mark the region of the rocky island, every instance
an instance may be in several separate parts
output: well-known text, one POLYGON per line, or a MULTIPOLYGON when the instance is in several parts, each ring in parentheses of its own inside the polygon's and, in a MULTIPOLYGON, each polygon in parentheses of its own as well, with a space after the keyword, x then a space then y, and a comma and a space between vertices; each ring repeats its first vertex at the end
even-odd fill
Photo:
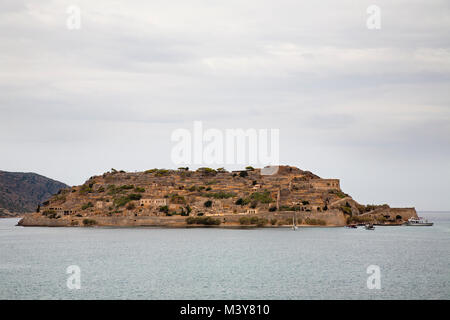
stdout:
POLYGON ((362 205, 341 190, 339 179, 323 179, 313 173, 290 166, 279 166, 274 174, 263 174, 262 170, 269 168, 257 169, 248 166, 245 170, 227 172, 225 169, 200 168, 194 172, 182 167, 177 170, 155 169, 133 173, 114 170, 88 179, 83 185, 61 189, 58 193, 38 207, 34 213, 27 215, 18 222, 22 226, 111 226, 124 227, 139 226, 184 227, 214 226, 225 227, 280 227, 292 225, 294 216, 298 225, 319 226, 343 226, 354 223, 400 224, 409 218, 418 216, 414 208, 392 208, 387 205, 362 205))

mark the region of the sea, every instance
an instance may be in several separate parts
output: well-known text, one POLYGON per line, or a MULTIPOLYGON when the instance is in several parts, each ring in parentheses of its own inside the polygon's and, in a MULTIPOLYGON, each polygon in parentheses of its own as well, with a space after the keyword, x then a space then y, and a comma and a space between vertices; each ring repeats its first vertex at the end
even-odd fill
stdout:
POLYGON ((378 226, 372 231, 360 227, 356 229, 341 227, 306 227, 295 230, 283 228, 232 229, 212 228, 179 229, 157 228, 91 228, 25 227, 16 226, 19 219, 0 219, 0 299, 226 299, 433 299, 450 299, 450 212, 420 212, 419 215, 434 222, 433 227, 378 226))

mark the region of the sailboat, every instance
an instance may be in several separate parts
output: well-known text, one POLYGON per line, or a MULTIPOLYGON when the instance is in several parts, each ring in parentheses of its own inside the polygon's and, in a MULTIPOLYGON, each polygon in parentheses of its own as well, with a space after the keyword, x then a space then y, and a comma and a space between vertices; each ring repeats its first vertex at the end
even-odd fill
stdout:
POLYGON ((296 215, 295 211, 293 217, 292 228, 293 230, 297 230, 298 228, 296 225, 296 215))

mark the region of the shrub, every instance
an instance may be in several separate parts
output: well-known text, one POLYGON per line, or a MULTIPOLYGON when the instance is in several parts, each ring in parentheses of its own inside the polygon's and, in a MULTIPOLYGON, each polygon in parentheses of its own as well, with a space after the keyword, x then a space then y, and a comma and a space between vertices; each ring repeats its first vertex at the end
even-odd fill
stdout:
POLYGON ((187 224, 192 224, 211 225, 220 225, 221 222, 220 219, 218 219, 210 217, 188 217, 186 220, 187 224))
POLYGON ((277 223, 277 219, 274 218, 270 220, 271 225, 275 225, 277 223))
POLYGON ((207 207, 211 207, 212 205, 212 201, 210 200, 208 200, 204 202, 204 206, 207 207))
POLYGON ((251 201, 248 199, 239 198, 235 203, 236 205, 240 205, 242 206, 246 205, 251 201))
POLYGON ((136 200, 139 200, 143 197, 139 194, 129 194, 129 195, 114 199, 114 204, 118 207, 120 207, 126 205, 128 202, 136 200))
POLYGON ((250 218, 248 217, 240 217, 239 219, 239 223, 242 225, 249 225, 250 223, 250 218))
POLYGON ((80 208, 83 210, 85 210, 89 208, 93 207, 93 206, 92 202, 89 202, 85 204, 80 208))
POLYGON ((140 187, 136 187, 134 190, 134 192, 138 192, 141 193, 145 192, 145 188, 140 187))
POLYGON ((138 194, 130 194, 129 196, 128 194, 128 198, 131 200, 129 201, 134 200, 140 200, 142 197, 142 195, 138 194))
POLYGON ((101 185, 97 191, 100 193, 103 193, 105 190, 106 189, 102 186, 101 185))
POLYGON ((309 205, 311 203, 309 201, 305 200, 301 202, 303 203, 301 204, 305 205, 309 205))
POLYGON ((277 210, 278 209, 274 206, 270 207, 269 208, 269 212, 273 212, 277 210))
POLYGON ((85 226, 89 226, 96 225, 97 223, 97 221, 92 219, 83 219, 83 223, 85 226))
POLYGON ((204 175, 211 176, 216 174, 217 172, 217 171, 211 168, 205 167, 203 167, 198 169, 195 171, 202 173, 204 175))
POLYGON ((326 225, 326 222, 324 220, 320 219, 306 218, 305 221, 306 224, 313 225, 326 225))
POLYGON ((344 198, 348 196, 348 195, 343 192, 339 190, 330 190, 329 193, 337 195, 340 198, 344 198))
POLYGON ((172 194, 171 196, 170 194, 170 199, 171 203, 178 204, 185 204, 186 202, 185 198, 183 196, 176 194, 172 194))
POLYGON ((132 210, 136 208, 135 204, 133 203, 128 203, 128 205, 126 207, 127 210, 132 210))
POLYGON ((260 227, 261 227, 267 224, 268 222, 268 220, 264 218, 259 218, 257 222, 256 223, 257 226, 260 227))
POLYGON ((220 192, 206 194, 207 197, 211 197, 217 199, 227 199, 235 196, 235 194, 231 192, 229 193, 220 191, 220 192))
POLYGON ((351 215, 352 215, 352 212, 351 207, 345 206, 341 206, 341 210, 342 210, 344 214, 351 215))
POLYGON ((169 212, 169 208, 166 204, 165 206, 160 206, 159 209, 160 212, 163 212, 167 214, 169 212))
POLYGON ((202 216, 205 214, 203 212, 199 212, 198 211, 197 216, 202 216))
POLYGON ((169 172, 171 171, 164 169, 157 169, 155 173, 155 176, 165 176, 171 173, 169 172))
POLYGON ((247 171, 241 171, 239 174, 240 177, 244 178, 248 176, 248 175, 247 171))
POLYGON ((250 198, 253 200, 255 200, 262 203, 268 203, 273 202, 273 199, 272 199, 269 191, 265 190, 264 192, 256 192, 252 194, 251 194, 250 198))
POLYGON ((82 195, 84 195, 88 193, 92 193, 93 192, 92 185, 85 184, 80 187, 79 192, 82 195))
POLYGON ((255 169, 251 166, 248 166, 244 168, 249 171, 253 171, 255 169))
POLYGON ((239 223, 242 225, 255 225, 259 227, 261 227, 267 224, 268 222, 268 220, 264 218, 254 217, 243 217, 239 218, 239 223))
POLYGON ((121 190, 129 190, 134 188, 134 185, 123 185, 118 188, 121 190))

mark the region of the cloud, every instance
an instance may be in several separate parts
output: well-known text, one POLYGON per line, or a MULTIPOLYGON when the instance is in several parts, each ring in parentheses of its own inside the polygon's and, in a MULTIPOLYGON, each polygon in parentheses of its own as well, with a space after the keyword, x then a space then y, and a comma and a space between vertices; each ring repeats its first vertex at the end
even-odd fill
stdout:
MULTIPOLYGON (((81 10, 82 26, 78 31, 66 29, 67 8, 73 1, 7 1, 0 3, 0 148, 6 154, 0 158, 0 167, 4 170, 34 170, 70 184, 77 184, 98 171, 112 167, 136 170, 159 166, 170 166, 170 131, 182 127, 191 129, 194 120, 204 121, 207 126, 219 128, 279 128, 283 146, 281 158, 292 164, 352 182, 343 185, 363 199, 383 200, 387 193, 384 183, 375 178, 381 173, 368 169, 367 165, 377 160, 387 168, 398 168, 407 162, 411 179, 433 186, 427 193, 411 191, 409 204, 432 209, 449 209, 450 200, 433 198, 438 189, 450 191, 445 183, 434 181, 437 174, 425 176, 418 173, 435 161, 431 168, 449 178, 450 120, 450 40, 447 34, 450 26, 448 1, 378 1, 382 14, 381 30, 367 30, 366 25, 368 1, 324 1, 312 3, 291 0, 207 1, 76 1, 81 10), (361 171, 366 175, 372 189, 359 193, 361 171)), ((391 172, 391 181, 407 203, 400 189, 411 184, 403 178, 407 175, 397 169, 391 172)))

